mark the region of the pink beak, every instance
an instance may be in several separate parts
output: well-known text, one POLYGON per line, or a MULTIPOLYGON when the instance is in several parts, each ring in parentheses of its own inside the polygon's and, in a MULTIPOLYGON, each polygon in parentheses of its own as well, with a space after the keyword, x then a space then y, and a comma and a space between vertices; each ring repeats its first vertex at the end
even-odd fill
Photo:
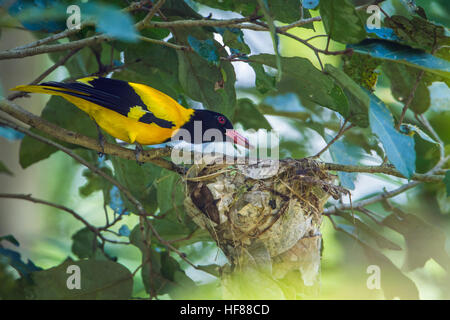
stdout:
POLYGON ((250 144, 248 139, 243 136, 235 130, 231 129, 227 129, 226 132, 226 136, 230 137, 232 140, 232 142, 238 145, 240 145, 248 149, 254 148, 250 145, 250 144))

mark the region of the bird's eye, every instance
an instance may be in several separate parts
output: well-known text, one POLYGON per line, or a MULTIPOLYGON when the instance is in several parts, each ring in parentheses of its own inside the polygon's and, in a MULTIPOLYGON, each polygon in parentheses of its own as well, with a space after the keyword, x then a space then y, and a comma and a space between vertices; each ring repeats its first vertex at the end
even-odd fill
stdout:
POLYGON ((221 116, 220 115, 217 119, 219 123, 223 125, 223 123, 224 125, 226 121, 225 117, 221 116))

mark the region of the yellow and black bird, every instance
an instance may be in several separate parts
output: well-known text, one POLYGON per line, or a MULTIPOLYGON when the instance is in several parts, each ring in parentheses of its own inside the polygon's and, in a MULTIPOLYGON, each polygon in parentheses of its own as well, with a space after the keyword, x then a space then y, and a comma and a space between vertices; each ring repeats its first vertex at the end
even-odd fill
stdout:
POLYGON ((233 142, 249 149, 249 141, 233 129, 231 122, 222 114, 207 110, 188 109, 182 106, 169 96, 147 85, 100 77, 86 77, 71 83, 53 82, 47 82, 36 85, 28 85, 18 86, 12 89, 18 91, 42 93, 61 96, 85 112, 94 120, 96 124, 112 136, 116 138, 131 144, 135 143, 138 151, 142 150, 141 145, 148 145, 159 144, 170 141, 171 137, 181 129, 185 129, 189 131, 191 138, 191 143, 202 143, 207 141, 197 141, 193 139, 199 135, 194 134, 194 121, 201 121, 201 138, 207 129, 218 129, 222 135, 222 141, 226 141, 226 137, 230 137, 233 142))

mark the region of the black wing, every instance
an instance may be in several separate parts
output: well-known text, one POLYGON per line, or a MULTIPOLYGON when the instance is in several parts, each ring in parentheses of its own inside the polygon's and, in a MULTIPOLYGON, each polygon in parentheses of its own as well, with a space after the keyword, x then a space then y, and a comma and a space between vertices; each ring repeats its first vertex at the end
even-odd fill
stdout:
POLYGON ((142 108, 146 113, 138 121, 145 123, 154 123, 163 128, 171 128, 175 126, 173 122, 158 118, 154 114, 150 112, 140 96, 135 92, 134 88, 125 81, 100 77, 91 77, 80 79, 76 82, 69 83, 51 82, 42 83, 41 85, 45 86, 58 88, 56 91, 65 93, 94 103, 119 113, 127 117, 132 108, 137 106, 142 108), (68 89, 66 91, 60 89, 68 89))

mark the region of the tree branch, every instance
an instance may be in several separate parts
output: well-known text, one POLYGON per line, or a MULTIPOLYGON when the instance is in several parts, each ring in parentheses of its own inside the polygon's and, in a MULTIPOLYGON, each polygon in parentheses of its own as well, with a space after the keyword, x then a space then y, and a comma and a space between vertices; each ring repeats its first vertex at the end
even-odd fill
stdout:
POLYGON ((378 195, 365 200, 361 200, 354 204, 342 204, 331 207, 324 210, 323 215, 331 215, 335 214, 338 210, 345 210, 358 209, 371 204, 381 201, 385 199, 391 198, 400 194, 422 183, 418 181, 413 181, 398 188, 391 191, 384 192, 378 195))
MULTIPOLYGON (((105 142, 103 150, 97 139, 91 138, 75 132, 67 130, 47 121, 46 120, 27 111, 12 102, 5 100, 0 100, 0 110, 5 112, 14 118, 62 141, 84 147, 99 152, 126 159, 136 161, 136 156, 134 150, 128 149, 115 144, 105 142)), ((180 172, 180 168, 171 162, 161 158, 171 155, 171 148, 165 147, 142 151, 137 160, 140 162, 149 162, 175 172, 180 172)))
POLYGON ((145 27, 151 20, 155 14, 164 4, 166 0, 160 0, 155 4, 154 4, 149 12, 139 25, 138 23, 137 29, 139 30, 140 26, 145 27))
MULTIPOLYGON (((346 165, 330 163, 319 163, 320 167, 325 170, 338 171, 346 172, 369 173, 380 173, 398 177, 406 179, 403 175, 394 168, 389 166, 373 166, 351 165, 346 165)), ((443 175, 429 174, 419 174, 415 173, 410 179, 423 182, 441 182, 444 177, 443 175)))
POLYGON ((126 244, 126 242, 117 241, 106 238, 101 234, 100 230, 92 225, 80 215, 73 210, 69 208, 62 205, 56 204, 48 201, 35 198, 30 194, 14 194, 0 193, 0 198, 15 199, 19 199, 52 207, 66 212, 72 215, 76 219, 83 223, 86 227, 99 237, 103 242, 109 242, 119 244, 126 244))
POLYGON ((97 35, 80 40, 73 41, 65 43, 50 45, 41 45, 36 47, 32 47, 24 49, 18 50, 13 49, 0 52, 0 60, 20 58, 37 55, 47 53, 56 52, 81 48, 92 45, 111 40, 112 38, 108 36, 104 35, 97 35))

